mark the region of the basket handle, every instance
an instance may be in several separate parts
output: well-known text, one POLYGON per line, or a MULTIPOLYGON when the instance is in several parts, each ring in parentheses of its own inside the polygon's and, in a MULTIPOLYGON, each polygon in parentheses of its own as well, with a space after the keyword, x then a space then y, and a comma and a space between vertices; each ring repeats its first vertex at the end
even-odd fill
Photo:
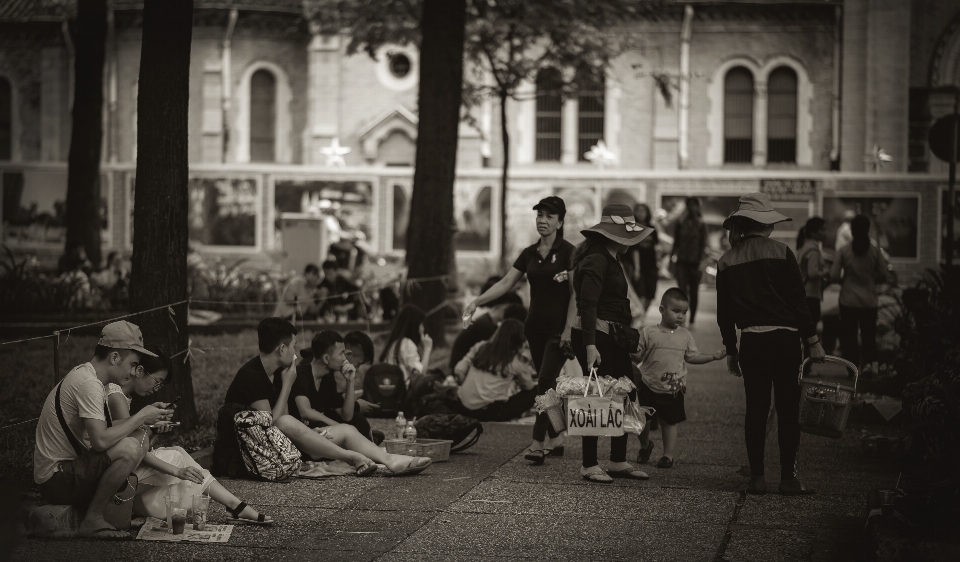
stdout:
MULTIPOLYGON (((827 362, 839 363, 845 366, 854 376, 853 388, 855 392, 859 376, 859 372, 856 366, 854 366, 851 362, 836 356, 827 355, 824 360, 827 362)), ((805 358, 800 365, 798 376, 798 385, 802 379, 805 366, 811 361, 810 358, 805 358)))
POLYGON ((589 387, 591 379, 596 381, 597 388, 599 397, 603 397, 603 391, 601 385, 600 385, 596 367, 592 367, 588 375, 586 385, 585 384, 584 397, 586 397, 589 393, 589 387))

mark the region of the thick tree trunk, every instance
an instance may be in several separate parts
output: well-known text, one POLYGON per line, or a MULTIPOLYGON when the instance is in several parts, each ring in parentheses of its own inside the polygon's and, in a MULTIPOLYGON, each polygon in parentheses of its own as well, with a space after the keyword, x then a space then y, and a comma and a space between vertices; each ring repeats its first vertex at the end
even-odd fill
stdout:
MULTIPOLYGON (((193 0, 146 0, 144 4, 141 58, 139 82, 137 137, 138 155, 136 173, 132 270, 131 275, 130 304, 134 311, 145 310, 187 299, 188 205, 188 112, 190 55, 193 19, 193 0)), ((164 309, 135 317, 148 345, 156 345, 171 356, 188 348, 187 304, 172 306, 173 314, 164 309)), ((164 401, 180 396, 177 419, 185 429, 194 427, 198 421, 189 362, 181 354, 173 360, 173 383, 147 401, 164 401)))
POLYGON ((68 159, 68 175, 65 220, 66 224, 65 253, 82 246, 94 266, 99 266, 101 258, 100 181, 100 168, 102 133, 103 77, 107 24, 107 0, 79 0, 76 39, 74 100, 72 118, 71 140, 68 159))
MULTIPOLYGON (((453 186, 455 178, 462 83, 466 0, 424 0, 421 21, 422 41, 420 50, 419 117, 416 164, 408 230, 406 259, 411 279, 447 275, 453 266, 453 186)), ((446 300, 448 284, 444 279, 410 284, 409 300, 429 312, 446 300)), ((443 342, 442 310, 427 319, 425 328, 435 341, 443 342)))
POLYGON ((507 194, 510 148, 510 142, 509 131, 507 127, 507 96, 502 93, 500 97, 501 109, 501 137, 503 153, 503 158, 501 184, 501 209, 500 233, 501 237, 500 252, 500 273, 505 274, 509 265, 507 253, 507 194))

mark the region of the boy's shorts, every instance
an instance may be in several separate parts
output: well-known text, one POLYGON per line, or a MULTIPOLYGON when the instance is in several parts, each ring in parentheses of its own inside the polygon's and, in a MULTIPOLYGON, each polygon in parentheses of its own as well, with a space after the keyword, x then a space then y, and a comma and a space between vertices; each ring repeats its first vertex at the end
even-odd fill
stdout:
POLYGON ((656 410, 655 416, 665 423, 671 425, 675 425, 686 420, 684 402, 684 392, 682 391, 672 394, 657 393, 651 390, 641 379, 637 381, 638 391, 637 389, 638 403, 641 406, 651 407, 656 410))
POLYGON ((84 506, 88 505, 97 489, 101 478, 112 462, 106 451, 99 452, 92 450, 88 450, 81 457, 68 461, 61 461, 58 466, 58 470, 46 481, 38 485, 38 490, 42 498, 49 503, 57 505, 65 505, 84 506))

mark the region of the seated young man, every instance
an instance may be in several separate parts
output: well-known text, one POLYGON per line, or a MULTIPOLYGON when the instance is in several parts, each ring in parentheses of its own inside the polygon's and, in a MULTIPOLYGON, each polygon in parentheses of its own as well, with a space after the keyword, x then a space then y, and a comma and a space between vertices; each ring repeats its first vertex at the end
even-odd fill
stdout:
POLYGON ((35 434, 34 478, 42 498, 51 504, 72 505, 87 509, 78 531, 83 536, 101 539, 130 539, 129 533, 118 530, 104 520, 103 514, 108 502, 142 460, 150 445, 150 431, 146 426, 172 418, 173 410, 165 409, 166 404, 158 403, 143 408, 138 413, 107 428, 105 412, 106 396, 105 386, 109 383, 120 384, 126 381, 140 362, 141 354, 157 357, 143 347, 143 338, 137 326, 124 321, 109 324, 103 328, 92 360, 73 368, 46 398, 35 434))
MULTIPOLYGON (((379 405, 362 398, 365 377, 366 373, 372 365, 375 358, 375 350, 373 342, 367 334, 361 331, 351 331, 344 336, 345 356, 347 360, 356 367, 357 371, 355 386, 358 390, 356 392, 357 399, 356 404, 357 411, 364 416, 380 410, 379 405)), ((338 376, 338 389, 342 394, 345 387, 338 376)), ((374 437, 379 432, 373 429, 374 437)))
POLYGON ((352 426, 344 424, 312 430, 288 413, 288 402, 293 384, 297 376, 296 352, 297 330, 291 323, 281 318, 267 318, 258 325, 258 345, 260 353, 241 368, 226 393, 225 403, 237 403, 253 409, 271 412, 274 426, 287 436, 300 450, 311 458, 341 460, 358 468, 358 475, 372 474, 376 469, 374 462, 385 465, 393 475, 419 473, 431 464, 431 459, 388 454, 362 435, 352 426))
MULTIPOLYGON (((378 440, 374 439, 369 422, 357 411, 356 398, 356 367, 347 360, 344 342, 340 334, 332 330, 325 330, 317 333, 312 340, 310 353, 304 352, 304 360, 297 366, 297 378, 292 387, 288 408, 291 415, 311 428, 335 426, 344 423, 354 426, 364 436, 379 445, 378 440), (340 392, 336 374, 344 380, 343 394, 340 392)), ((381 431, 379 442, 384 439, 381 431)))
POLYGON ((514 292, 509 292, 485 305, 488 311, 475 317, 472 323, 458 334, 451 348, 449 364, 451 372, 475 344, 489 340, 492 337, 500 323, 507 318, 515 318, 524 323, 526 316, 526 310, 519 295, 514 292))

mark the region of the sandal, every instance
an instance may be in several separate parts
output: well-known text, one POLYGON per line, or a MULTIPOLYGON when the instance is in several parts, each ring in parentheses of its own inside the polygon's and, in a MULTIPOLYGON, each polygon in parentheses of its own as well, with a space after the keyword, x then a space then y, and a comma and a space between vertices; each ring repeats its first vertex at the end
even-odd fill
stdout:
POLYGON ((590 467, 585 473, 583 468, 581 468, 581 475, 584 480, 596 483, 613 483, 613 478, 609 475, 603 469, 598 466, 590 467))
POLYGON ((649 460, 651 456, 654 449, 654 442, 650 439, 647 446, 640 449, 637 456, 636 462, 639 464, 646 464, 649 460))
POLYGON ((413 457, 407 466, 407 467, 399 471, 389 471, 384 475, 389 476, 412 475, 421 472, 432 464, 432 459, 425 457, 413 457))
POLYGON ((377 465, 372 462, 367 462, 362 464, 356 468, 356 476, 363 477, 371 475, 375 473, 378 469, 377 465))
POLYGON ((645 472, 637 468, 632 467, 624 470, 608 470, 607 473, 611 478, 616 478, 643 480, 649 479, 649 475, 645 472))
POLYGON ((674 464, 674 460, 666 456, 662 456, 658 461, 657 468, 667 469, 672 468, 674 464))
POLYGON ((563 444, 552 449, 545 449, 544 451, 546 456, 555 457, 563 457, 565 450, 563 444))
POLYGON ((262 526, 269 526, 274 524, 273 519, 267 520, 265 515, 263 513, 259 513, 257 519, 253 519, 242 517, 240 515, 248 505, 245 501, 241 501, 236 508, 232 510, 228 510, 232 517, 228 517, 227 521, 234 524, 246 524, 262 526))
POLYGON ((544 462, 547 455, 545 450, 530 450, 524 455, 524 459, 530 461, 535 465, 542 465, 544 462))

